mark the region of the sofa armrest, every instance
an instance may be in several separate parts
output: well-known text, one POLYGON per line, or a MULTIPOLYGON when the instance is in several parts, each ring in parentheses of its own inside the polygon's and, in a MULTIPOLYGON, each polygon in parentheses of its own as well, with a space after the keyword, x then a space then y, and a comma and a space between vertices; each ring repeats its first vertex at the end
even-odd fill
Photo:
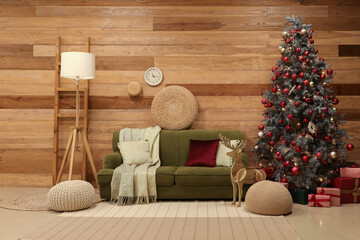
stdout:
POLYGON ((118 152, 114 152, 109 154, 104 157, 103 166, 104 169, 114 169, 122 164, 122 157, 120 153, 118 152))

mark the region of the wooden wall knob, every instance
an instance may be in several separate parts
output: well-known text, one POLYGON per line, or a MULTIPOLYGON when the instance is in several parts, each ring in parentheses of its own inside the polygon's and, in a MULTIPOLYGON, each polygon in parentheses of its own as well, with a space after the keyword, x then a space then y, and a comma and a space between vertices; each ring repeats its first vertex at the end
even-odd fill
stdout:
POLYGON ((140 83, 135 81, 129 83, 127 88, 129 96, 134 97, 138 96, 140 95, 142 91, 142 87, 140 83))

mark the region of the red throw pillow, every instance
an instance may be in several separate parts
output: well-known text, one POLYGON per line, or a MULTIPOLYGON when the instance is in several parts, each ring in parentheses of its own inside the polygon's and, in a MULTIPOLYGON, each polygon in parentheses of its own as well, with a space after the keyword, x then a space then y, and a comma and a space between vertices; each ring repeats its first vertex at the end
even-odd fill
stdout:
POLYGON ((190 140, 190 144, 188 160, 187 161, 186 166, 198 166, 215 167, 216 163, 216 155, 219 143, 219 139, 215 139, 217 140, 190 140))

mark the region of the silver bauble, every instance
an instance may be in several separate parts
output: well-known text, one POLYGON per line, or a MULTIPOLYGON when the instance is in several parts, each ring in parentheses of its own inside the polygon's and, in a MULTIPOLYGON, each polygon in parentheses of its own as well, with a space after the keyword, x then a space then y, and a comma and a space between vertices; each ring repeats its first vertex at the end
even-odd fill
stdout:
POLYGON ((334 118, 332 116, 330 119, 331 124, 332 123, 334 122, 334 118))
POLYGON ((337 157, 337 153, 334 151, 333 150, 330 154, 330 156, 332 159, 336 159, 337 157))
POLYGON ((307 33, 306 29, 301 29, 301 34, 304 35, 307 33))
POLYGON ((287 36, 288 32, 284 31, 282 34, 283 37, 287 36))
POLYGON ((314 87, 314 85, 315 85, 313 81, 312 81, 309 83, 310 87, 314 87))
POLYGON ((285 52, 285 48, 281 48, 280 52, 281 50, 281 53, 283 53, 285 52))
POLYGON ((261 130, 258 134, 259 139, 260 138, 263 138, 264 136, 264 134, 261 130))

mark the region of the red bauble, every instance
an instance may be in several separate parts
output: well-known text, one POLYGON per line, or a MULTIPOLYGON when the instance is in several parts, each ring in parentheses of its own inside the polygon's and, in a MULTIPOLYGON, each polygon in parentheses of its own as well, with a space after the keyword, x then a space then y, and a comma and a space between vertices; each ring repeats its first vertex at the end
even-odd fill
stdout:
POLYGON ((347 144, 347 150, 352 151, 354 149, 354 145, 352 144, 347 144))
POLYGON ((278 161, 282 161, 283 159, 283 157, 282 156, 278 156, 277 159, 278 161))
POLYGON ((271 68, 273 69, 271 69, 273 73, 277 68, 275 67, 275 66, 271 68))
POLYGON ((274 136, 273 135, 273 133, 271 132, 267 132, 267 136, 270 137, 274 136))
POLYGON ((328 69, 327 72, 328 75, 332 75, 333 74, 333 70, 332 69, 328 69))
POLYGON ((306 59, 305 62, 306 63, 308 64, 310 61, 309 59, 306 59))
POLYGON ((273 93, 277 92, 277 89, 274 87, 272 87, 272 91, 273 93))
POLYGON ((289 38, 288 40, 287 38, 286 43, 289 44, 290 42, 289 38))
POLYGON ((296 53, 300 53, 301 52, 301 48, 296 48, 296 53))
POLYGON ((268 120, 270 118, 267 116, 266 115, 265 120, 268 120))
POLYGON ((291 75, 291 77, 294 81, 297 77, 297 73, 296 75, 295 73, 291 75))
POLYGON ((323 164, 327 164, 329 162, 325 159, 323 159, 321 160, 323 164))
POLYGON ((290 161, 285 161, 283 165, 285 167, 289 167, 291 165, 290 161))
POLYGON ((322 73, 320 77, 322 78, 320 79, 325 79, 327 77, 323 74, 322 73))
POLYGON ((320 73, 319 72, 317 68, 315 68, 314 70, 313 68, 313 73, 316 74, 320 73))
POLYGON ((298 61, 302 62, 303 60, 304 62, 304 57, 303 56, 299 56, 298 59, 298 61))
POLYGON ((331 137, 329 136, 325 136, 324 140, 325 138, 325 141, 330 142, 331 141, 331 137))
POLYGON ((316 49, 314 50, 316 54, 318 53, 318 49, 316 49))
POLYGON ((333 104, 336 105, 340 102, 339 101, 338 98, 334 98, 333 100, 333 104))
POLYGON ((309 42, 310 44, 314 44, 314 40, 312 38, 309 42))
POLYGON ((319 159, 319 160, 323 158, 323 154, 321 152, 317 152, 316 155, 317 159, 319 159))
POLYGON ((305 56, 309 56, 309 51, 305 51, 304 54, 305 56))
POLYGON ((286 72, 284 76, 287 78, 289 78, 290 77, 290 73, 288 72, 286 72))
POLYGON ((307 98, 306 97, 305 102, 309 104, 310 102, 311 104, 311 98, 307 98))
POLYGON ((303 131, 302 136, 304 136, 305 138, 306 134, 305 131, 304 133, 303 131))
POLYGON ((311 33, 314 33, 314 30, 310 30, 311 33))
POLYGON ((299 77, 304 78, 304 72, 301 72, 299 75, 299 77))
POLYGON ((286 89, 283 89, 283 94, 287 95, 290 91, 288 88, 284 88, 286 89))
POLYGON ((263 130, 264 129, 264 125, 259 125, 258 128, 259 130, 263 130))
POLYGON ((288 114, 288 118, 291 120, 293 120, 294 116, 293 114, 288 114))
POLYGON ((310 39, 312 38, 312 35, 308 35, 307 38, 310 39))
POLYGON ((284 140, 281 142, 284 144, 286 144, 286 141, 284 140))
POLYGON ((281 71, 277 71, 276 74, 277 77, 279 77, 283 74, 282 73, 281 71))
POLYGON ((298 91, 301 91, 302 88, 301 85, 298 85, 297 88, 298 91))
POLYGON ((286 128, 287 131, 291 131, 292 129, 293 128, 289 125, 287 125, 286 128))
POLYGON ((275 153, 278 157, 279 156, 281 155, 281 151, 280 153, 279 151, 275 153))
POLYGON ((270 102, 268 102, 267 105, 267 107, 272 107, 272 103, 270 102))
POLYGON ((325 115, 324 112, 321 116, 322 119, 325 119, 325 115))
POLYGON ((283 137, 280 137, 279 139, 280 141, 283 140, 283 137))
POLYGON ((263 98, 261 101, 262 104, 267 104, 267 99, 263 98))
POLYGON ((283 61, 286 62, 288 62, 288 57, 284 57, 283 61))
POLYGON ((282 101, 280 104, 281 107, 285 107, 286 106, 286 102, 282 101))
POLYGON ((303 85, 308 86, 310 82, 308 80, 304 80, 303 85))
POLYGON ((324 58, 319 58, 319 61, 324 61, 324 58))
POLYGON ((302 157, 302 161, 306 163, 309 161, 309 157, 305 155, 302 157))
POLYGON ((286 183, 287 183, 287 179, 286 178, 282 178, 281 181, 281 182, 286 183))
POLYGON ((295 151, 300 153, 301 151, 301 147, 297 147, 296 146, 295 151))
POLYGON ((314 112, 310 109, 309 111, 308 111, 309 116, 310 115, 314 112))
POLYGON ((274 141, 270 141, 269 143, 272 147, 275 143, 274 141))
POLYGON ((295 141, 291 141, 291 145, 294 146, 296 146, 296 142, 295 141))
POLYGON ((278 120, 279 124, 282 124, 283 123, 282 119, 280 119, 278 120))
POLYGON ((297 101, 297 103, 296 101, 294 105, 297 107, 301 104, 297 101))
POLYGON ((289 40, 292 41, 293 39, 291 36, 289 40))
POLYGON ((328 108, 326 106, 323 110, 324 113, 327 113, 328 112, 328 108))
POLYGON ((299 175, 300 172, 300 168, 296 166, 294 166, 291 170, 292 174, 295 175, 299 175))
POLYGON ((304 118, 303 121, 304 123, 308 123, 310 121, 306 118, 304 118))
POLYGON ((275 77, 274 75, 272 78, 273 81, 276 81, 277 79, 276 75, 275 77))
POLYGON ((264 104, 264 107, 267 108, 267 104, 264 104))

